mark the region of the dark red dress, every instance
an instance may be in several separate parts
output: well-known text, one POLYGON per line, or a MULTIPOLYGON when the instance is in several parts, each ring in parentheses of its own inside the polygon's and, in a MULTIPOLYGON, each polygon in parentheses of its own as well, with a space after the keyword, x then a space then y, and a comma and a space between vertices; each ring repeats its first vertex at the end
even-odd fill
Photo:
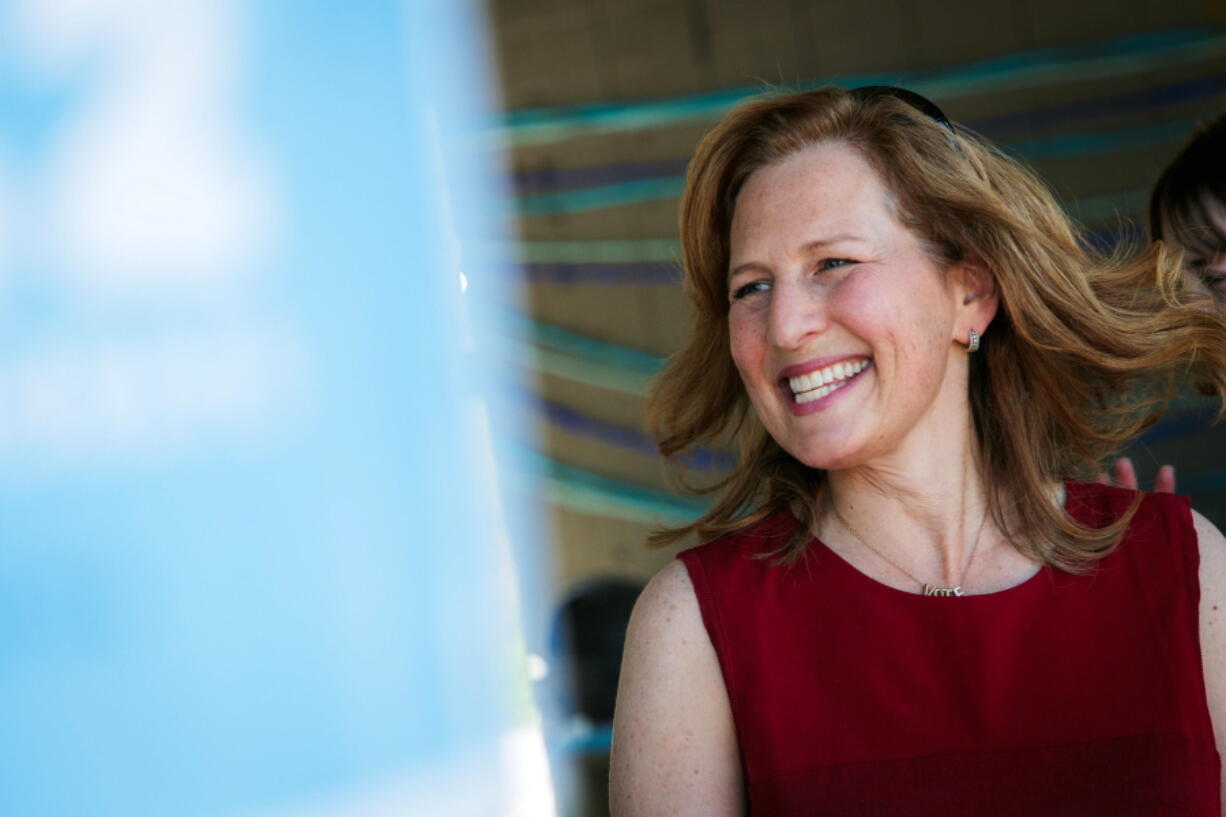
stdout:
MULTIPOLYGON (((1220 770, 1206 699, 1198 635, 1198 549, 1187 498, 1147 494, 1118 549, 1089 575, 1076 576, 1046 567, 1017 587, 993 594, 955 598, 926 597, 891 588, 864 575, 814 538, 804 559, 787 568, 754 557, 787 534, 795 521, 786 514, 682 554, 732 702, 751 815, 992 815, 1077 815, 1219 815, 1220 770)), ((1081 522, 1099 526, 1127 508, 1131 493, 1098 485, 1069 484, 1067 508, 1081 522)))

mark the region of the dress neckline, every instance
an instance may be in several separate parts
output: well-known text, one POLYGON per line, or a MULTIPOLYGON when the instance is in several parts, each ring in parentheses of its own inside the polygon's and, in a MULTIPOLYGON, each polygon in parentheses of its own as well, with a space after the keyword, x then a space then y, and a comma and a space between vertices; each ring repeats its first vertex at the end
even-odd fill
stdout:
MULTIPOLYGON (((1040 577, 1052 573, 1049 565, 1039 565, 1034 572, 1015 585, 988 593, 976 593, 954 598, 926 596, 921 592, 908 591, 873 578, 856 567, 814 534, 810 539, 810 546, 815 545, 819 547, 819 552, 829 554, 829 560, 841 571, 849 575, 849 580, 870 588, 881 594, 916 599, 922 603, 937 606, 947 604, 953 606, 980 605, 992 600, 1014 599, 1028 593, 1035 587, 1041 586, 1040 577)), ((1067 513, 1077 491, 1078 483, 1064 482, 1063 506, 1067 513)))

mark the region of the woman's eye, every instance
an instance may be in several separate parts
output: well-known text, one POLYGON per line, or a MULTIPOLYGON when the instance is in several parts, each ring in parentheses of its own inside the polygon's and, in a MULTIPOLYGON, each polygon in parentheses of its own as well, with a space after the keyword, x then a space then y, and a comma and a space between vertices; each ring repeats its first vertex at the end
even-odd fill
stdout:
POLYGON ((769 284, 762 281, 757 281, 745 284, 732 290, 732 300, 736 301, 759 292, 769 289, 769 284))
POLYGON ((1221 297, 1226 296, 1226 254, 1219 252, 1200 260, 1196 271, 1206 286, 1213 291, 1216 296, 1221 297))
POLYGON ((1220 254, 1214 256, 1195 256, 1188 258, 1185 262, 1186 269, 1202 283, 1204 287, 1217 297, 1226 296, 1226 259, 1220 254))
POLYGON ((823 271, 855 263, 852 259, 838 258, 829 258, 821 261, 818 266, 819 270, 823 271))
POLYGON ((1226 273, 1219 273, 1201 272, 1201 279, 1206 287, 1219 297, 1226 297, 1226 273))

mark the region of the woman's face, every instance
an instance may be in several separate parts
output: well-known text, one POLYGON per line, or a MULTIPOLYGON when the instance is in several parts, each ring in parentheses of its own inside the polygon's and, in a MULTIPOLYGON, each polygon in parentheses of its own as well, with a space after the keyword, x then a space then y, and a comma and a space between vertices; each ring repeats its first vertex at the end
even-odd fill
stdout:
MULTIPOLYGON (((1214 306, 1220 311, 1226 311, 1226 245, 1212 247, 1210 251, 1194 250, 1183 247, 1175 235, 1168 241, 1173 247, 1185 250, 1183 265, 1184 279, 1189 291, 1212 298, 1214 306)), ((1226 236, 1226 204, 1215 198, 1207 197, 1203 202, 1203 211, 1211 223, 1200 228, 1204 237, 1226 236)), ((1196 246, 1203 247, 1208 243, 1203 239, 1195 242, 1196 246)))
POLYGON ((894 217, 890 195, 873 169, 855 150, 839 142, 819 145, 751 174, 737 198, 730 236, 729 321, 732 354, 754 408, 770 434, 789 453, 811 467, 835 469, 866 463, 913 443, 917 436, 968 417, 965 341, 970 327, 983 331, 995 310, 995 296, 974 291, 983 278, 958 267, 943 271, 925 253, 918 239, 894 217))

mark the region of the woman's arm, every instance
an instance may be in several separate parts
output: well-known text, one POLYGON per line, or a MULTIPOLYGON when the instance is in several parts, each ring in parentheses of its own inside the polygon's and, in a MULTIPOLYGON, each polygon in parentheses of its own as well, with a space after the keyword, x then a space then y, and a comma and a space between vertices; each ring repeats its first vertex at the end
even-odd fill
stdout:
POLYGON ((680 561, 673 561, 650 582, 637 602, 629 625, 615 712, 609 800, 613 817, 645 817, 652 815, 739 817, 744 814, 743 782, 733 721, 718 661, 702 621, 695 594, 686 569, 680 561))
MULTIPOLYGON (((1221 532, 1210 522, 1194 510, 1193 517, 1199 543, 1200 559, 1199 577, 1201 590, 1200 615, 1200 637, 1206 689, 1211 718, 1214 726, 1216 746, 1219 754, 1226 758, 1226 540, 1221 532)), ((1223 812, 1226 813, 1226 765, 1223 765, 1223 812)))

